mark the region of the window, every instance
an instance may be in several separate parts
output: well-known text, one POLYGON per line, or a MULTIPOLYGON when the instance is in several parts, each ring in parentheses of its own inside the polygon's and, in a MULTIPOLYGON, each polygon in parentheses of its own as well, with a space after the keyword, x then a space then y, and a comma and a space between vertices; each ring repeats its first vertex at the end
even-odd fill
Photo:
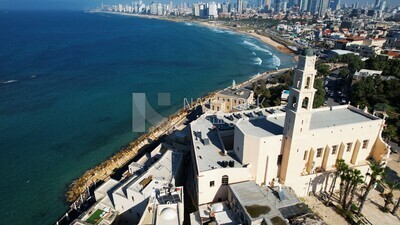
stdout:
POLYGON ((306 82, 306 86, 305 87, 306 89, 310 89, 310 85, 311 79, 310 77, 307 77, 306 82))
POLYGON ((210 187, 214 187, 215 186, 215 182, 214 181, 210 181, 210 187))
POLYGON ((304 153, 303 160, 306 160, 307 159, 308 151, 307 149, 304 153))
POLYGON ((222 185, 227 185, 229 182, 229 177, 227 175, 223 175, 225 176, 222 176, 222 183, 221 181, 222 185))
POLYGON ((296 88, 299 89, 300 89, 300 75, 298 74, 296 74, 296 88))
POLYGON ((296 106, 297 100, 295 96, 292 97, 291 105, 292 103, 292 105, 293 110, 296 106))
POLYGON ((363 143, 362 148, 365 149, 368 147, 369 140, 364 140, 363 143))
POLYGON ((347 143, 347 147, 346 151, 349 152, 351 151, 352 143, 347 143))
POLYGON ((134 201, 134 197, 133 196, 131 197, 132 201, 134 201))
POLYGON ((323 148, 318 148, 317 151, 317 155, 316 156, 317 158, 321 157, 323 148))
POLYGON ((307 97, 306 96, 303 100, 302 104, 302 108, 303 108, 307 109, 308 108, 309 98, 307 97))
POLYGON ((339 146, 335 145, 333 146, 332 147, 332 155, 336 154, 337 151, 337 147, 339 146))
POLYGON ((280 165, 282 162, 282 155, 279 155, 277 160, 277 164, 280 165))

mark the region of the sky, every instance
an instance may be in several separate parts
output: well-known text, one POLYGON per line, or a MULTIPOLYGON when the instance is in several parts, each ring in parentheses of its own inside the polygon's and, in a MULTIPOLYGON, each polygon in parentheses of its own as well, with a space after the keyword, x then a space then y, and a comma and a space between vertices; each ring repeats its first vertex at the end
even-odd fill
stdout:
MULTIPOLYGON (((22 10, 31 9, 35 10, 46 9, 60 9, 77 10, 88 9, 100 6, 102 2, 105 4, 118 4, 116 3, 126 4, 137 0, 0 0, 0 9, 24 9, 22 10)), ((188 2, 192 2, 190 3, 201 1, 201 0, 177 0, 173 0, 173 3, 188 2)), ((343 0, 340 2, 350 4, 356 2, 356 0, 343 0)), ((362 4, 368 1, 371 3, 376 0, 357 0, 362 4)), ((399 0, 386 0, 388 4, 397 2, 399 0)), ((148 4, 153 0, 141 0, 148 4)), ((169 2, 169 0, 157 0, 160 2, 169 2)), ((225 0, 209 0, 209 1, 213 1, 222 2, 225 0)), ((208 1, 208 0, 202 0, 203 3, 208 1)), ((254 2, 257 0, 253 0, 254 2)), ((230 0, 235 1, 237 0, 230 0)))

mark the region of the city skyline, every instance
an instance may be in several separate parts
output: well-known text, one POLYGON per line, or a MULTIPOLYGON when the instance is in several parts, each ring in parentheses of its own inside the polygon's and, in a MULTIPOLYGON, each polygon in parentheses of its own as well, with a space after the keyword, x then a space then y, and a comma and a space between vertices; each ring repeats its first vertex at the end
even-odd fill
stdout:
MULTIPOLYGON (((89 9, 97 7, 101 5, 101 3, 108 4, 128 4, 134 1, 126 0, 86 0, 82 1, 76 0, 5 0, 0 2, 0 9, 11 10, 63 10, 61 9, 70 10, 82 10, 89 9)), ((347 4, 351 5, 353 3, 359 2, 359 5, 372 4, 376 1, 370 0, 362 0, 358 1, 350 0, 342 0, 340 4, 347 4)), ((195 0, 188 0, 190 1, 182 0, 173 1, 173 5, 185 2, 192 4, 200 1, 195 0)), ((396 0, 387 0, 386 3, 387 6, 392 6, 396 4, 396 0)), ((161 0, 156 2, 165 3, 169 3, 169 0, 161 0)), ((145 0, 144 3, 150 4, 153 1, 149 0, 145 0)), ((254 1, 249 1, 250 3, 257 4, 258 0, 252 0, 254 1)), ((220 3, 225 2, 224 0, 214 1, 220 3)), ((237 1, 230 1, 235 3, 237 1)), ((208 2, 207 0, 202 2, 208 2)))

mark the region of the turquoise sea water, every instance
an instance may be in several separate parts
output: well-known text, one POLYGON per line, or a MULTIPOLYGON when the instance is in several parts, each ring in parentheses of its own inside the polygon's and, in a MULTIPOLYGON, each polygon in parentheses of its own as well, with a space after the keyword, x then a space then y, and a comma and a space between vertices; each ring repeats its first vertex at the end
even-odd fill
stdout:
POLYGON ((196 25, 113 15, 90 14, 81 12, 0 12, 0 219, 0 224, 51 224, 67 210, 64 195, 67 185, 86 170, 100 163, 139 135, 131 131, 131 94, 145 92, 154 109, 165 115, 172 113, 183 105, 183 98, 195 98, 217 89, 230 85, 233 79, 238 83, 260 72, 295 65, 291 57, 284 55, 252 38, 226 31, 201 27, 196 25), (171 106, 157 106, 157 95, 160 91, 171 93, 171 106), (4 81, 17 80, 11 84, 4 81))

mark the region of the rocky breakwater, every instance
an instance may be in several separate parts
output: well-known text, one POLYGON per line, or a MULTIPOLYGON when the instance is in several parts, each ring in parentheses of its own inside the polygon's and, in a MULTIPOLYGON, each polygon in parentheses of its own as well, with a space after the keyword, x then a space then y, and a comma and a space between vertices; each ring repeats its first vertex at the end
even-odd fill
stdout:
POLYGON ((81 198, 83 196, 87 197, 87 190, 98 182, 107 180, 114 172, 116 170, 127 164, 138 153, 140 149, 156 140, 164 135, 172 132, 175 130, 175 126, 185 121, 187 117, 201 102, 203 103, 209 101, 216 94, 213 92, 200 99, 202 101, 193 102, 189 107, 183 108, 166 118, 157 125, 149 128, 148 132, 142 135, 127 146, 105 161, 93 168, 88 170, 80 177, 71 183, 68 188, 66 194, 66 200, 76 206, 76 203, 81 203, 85 200, 81 198))

